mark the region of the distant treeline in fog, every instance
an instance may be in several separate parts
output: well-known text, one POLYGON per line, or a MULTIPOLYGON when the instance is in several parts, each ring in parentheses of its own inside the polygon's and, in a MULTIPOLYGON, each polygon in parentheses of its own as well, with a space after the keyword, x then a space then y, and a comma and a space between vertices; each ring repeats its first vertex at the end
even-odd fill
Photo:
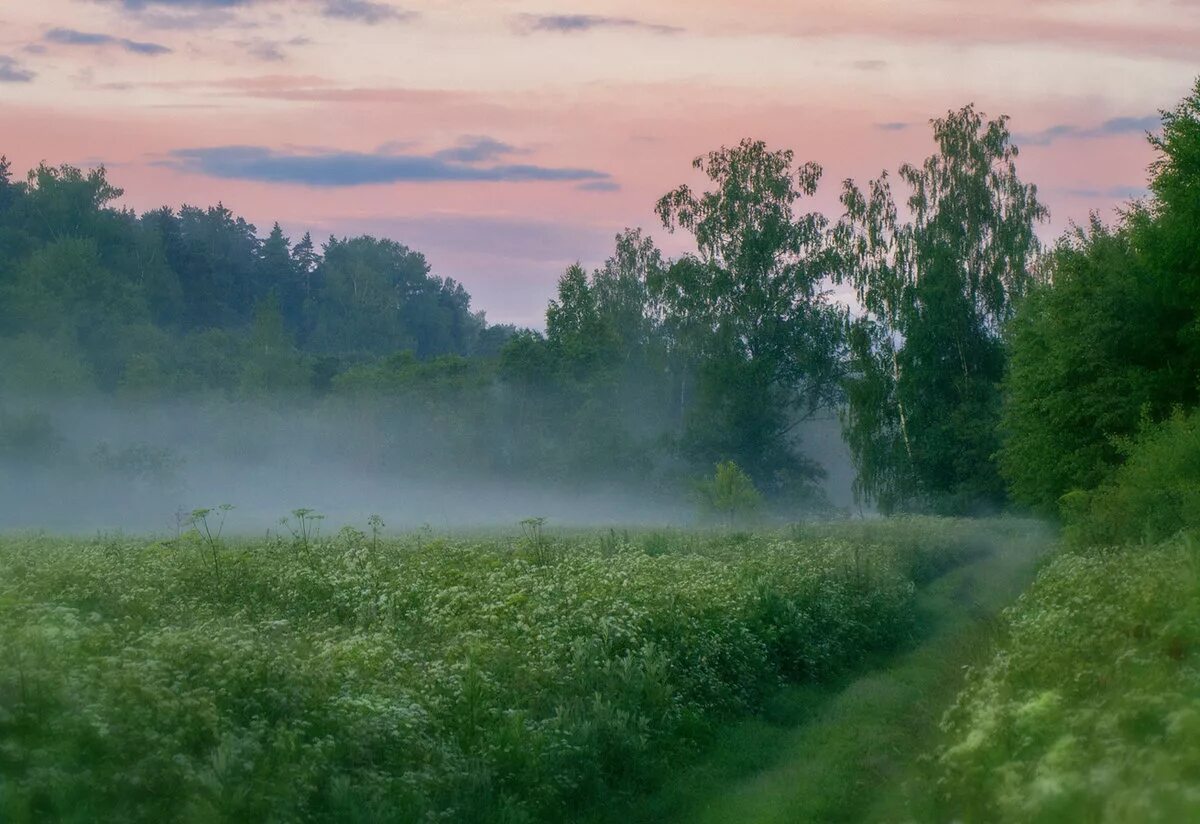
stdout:
MULTIPOLYGON (((195 408, 250 433, 288 429, 242 407, 304 414, 320 432, 320 454, 353 452, 351 465, 538 481, 564 489, 597 482, 678 497, 719 461, 734 460, 773 504, 786 512, 822 505, 825 470, 853 461, 856 498, 885 510, 977 511, 1001 508, 1010 498, 1049 512, 1071 489, 1088 488, 1123 459, 1119 440, 1197 400, 1200 351, 1196 308, 1200 86, 1150 138, 1156 153, 1148 200, 1130 204, 1114 227, 1095 219, 1046 250, 1035 232, 1047 215, 1035 187, 1021 180, 1006 117, 990 120, 970 105, 933 121, 934 155, 863 184, 845 181, 837 219, 802 208, 821 183, 822 168, 750 139, 696 159, 707 190, 682 186, 664 195, 655 208, 665 230, 691 235, 695 251, 668 260, 641 229, 620 233, 610 260, 592 273, 573 265, 562 275, 542 332, 489 325, 460 284, 434 275, 422 254, 394 241, 370 237, 289 240, 277 225, 265 236, 223 207, 160 209, 139 215, 112 205, 122 195, 102 169, 38 166, 22 181, 0 160, 0 463, 7 468, 61 461, 72 437, 96 464, 118 468, 196 459, 169 453, 183 443, 90 443, 62 430, 69 405, 96 403, 106 409, 195 408), (814 443, 812 420, 840 418, 844 444, 814 443), (853 312, 830 297, 839 283, 857 295, 853 312)), ((314 453, 311 439, 296 437, 295 450, 314 453)))

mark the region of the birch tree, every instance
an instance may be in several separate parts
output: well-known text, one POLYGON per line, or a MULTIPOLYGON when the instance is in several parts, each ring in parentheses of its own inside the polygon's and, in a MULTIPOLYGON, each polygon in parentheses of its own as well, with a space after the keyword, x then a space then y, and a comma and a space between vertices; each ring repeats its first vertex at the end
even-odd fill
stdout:
POLYGON ((1039 245, 1034 226, 1048 217, 1034 186, 1021 182, 1016 169, 1017 147, 1012 143, 1006 117, 989 120, 971 105, 931 122, 937 150, 920 165, 901 165, 898 175, 909 191, 901 213, 887 172, 861 189, 852 179, 845 182, 841 199, 845 213, 832 232, 841 260, 836 277, 852 286, 863 313, 850 324, 851 363, 843 425, 858 471, 856 493, 886 509, 933 504, 960 509, 1000 498, 1004 490, 993 461, 1004 358, 1001 335, 1016 302, 1033 281, 1039 245))

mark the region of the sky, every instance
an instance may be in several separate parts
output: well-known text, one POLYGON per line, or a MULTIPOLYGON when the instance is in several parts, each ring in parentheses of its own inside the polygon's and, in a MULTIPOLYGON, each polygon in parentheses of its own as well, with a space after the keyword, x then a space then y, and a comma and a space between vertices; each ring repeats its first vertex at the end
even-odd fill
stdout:
POLYGON ((750 136, 822 164, 826 176, 810 207, 836 217, 839 182, 922 160, 932 149, 928 119, 972 102, 989 115, 1008 115, 1021 152, 1018 169, 1052 211, 1047 239, 1096 210, 1103 215, 1146 190, 1147 130, 1186 93, 1200 72, 1200 0, 840 0, 607 0, 408 0, 0 0, 0 150, 22 171, 39 163, 105 166, 133 209, 222 203, 266 232, 276 220, 295 241, 307 229, 319 238, 367 233, 393 238, 425 253, 437 275, 462 280, 490 321, 539 326, 558 276, 574 261, 595 267, 612 251, 614 235, 626 227, 645 226, 670 255, 687 250, 687 238, 667 235, 652 213, 656 199, 680 183, 696 183, 692 157, 750 136))

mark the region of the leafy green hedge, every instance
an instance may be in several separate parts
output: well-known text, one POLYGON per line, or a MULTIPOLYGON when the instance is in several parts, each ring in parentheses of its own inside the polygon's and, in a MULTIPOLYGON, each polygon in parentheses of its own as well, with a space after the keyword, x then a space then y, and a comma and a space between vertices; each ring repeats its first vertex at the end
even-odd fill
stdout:
POLYGON ((966 543, 962 524, 913 521, 893 544, 879 527, 870 536, 839 528, 791 536, 617 535, 378 544, 351 529, 321 544, 274 541, 224 547, 215 557, 196 539, 159 543, 119 540, 73 543, 43 538, 0 540, 0 819, 14 822, 48 820, 470 820, 520 821, 549 818, 658 779, 669 762, 687 755, 724 717, 748 711, 782 681, 823 678, 907 636, 913 616, 913 574, 961 558, 966 543))
POLYGON ((970 677, 969 685, 943 723, 951 742, 938 754, 945 819, 986 822, 1175 822, 1200 820, 1200 541, 1182 534, 1162 544, 1064 553, 1054 560, 1009 613, 1010 635, 993 661, 970 677))

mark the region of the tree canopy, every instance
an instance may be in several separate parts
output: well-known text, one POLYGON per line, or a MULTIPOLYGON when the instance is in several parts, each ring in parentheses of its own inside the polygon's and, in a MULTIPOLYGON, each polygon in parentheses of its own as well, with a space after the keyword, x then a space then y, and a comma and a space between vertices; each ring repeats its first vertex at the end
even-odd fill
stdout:
POLYGON ((845 431, 858 471, 856 491, 887 509, 930 506, 955 510, 1003 502, 1004 490, 994 462, 1005 356, 1002 332, 1017 302, 1033 282, 1039 245, 1034 226, 1048 215, 1036 196, 1036 188, 1019 180, 1015 163, 1018 152, 1003 117, 989 121, 971 105, 932 121, 937 151, 920 165, 903 164, 898 174, 908 189, 905 220, 896 204, 887 172, 863 189, 846 180, 841 200, 846 212, 833 233, 840 257, 837 278, 853 286, 864 312, 851 324, 845 431))

